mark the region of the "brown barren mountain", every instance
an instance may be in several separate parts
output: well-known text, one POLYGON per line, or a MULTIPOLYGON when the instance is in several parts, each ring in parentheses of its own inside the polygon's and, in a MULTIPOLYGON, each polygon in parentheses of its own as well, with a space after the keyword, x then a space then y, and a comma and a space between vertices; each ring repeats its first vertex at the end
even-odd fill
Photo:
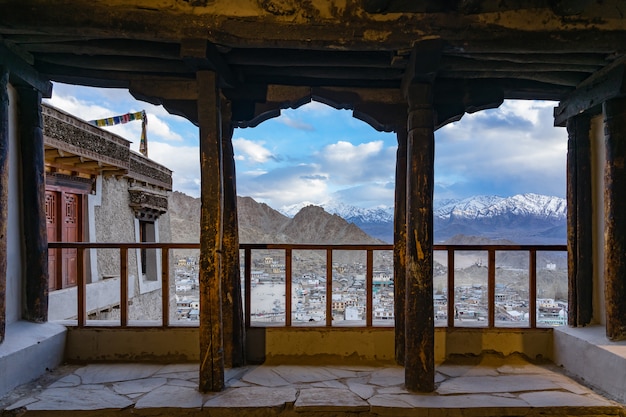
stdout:
MULTIPOLYGON (((385 242, 368 235, 355 225, 346 221, 339 216, 327 213, 321 207, 313 206, 308 206, 304 208, 292 218, 287 217, 263 203, 259 203, 249 197, 238 197, 238 210, 240 243, 279 243, 380 244, 385 242)), ((169 209, 173 242, 199 242, 200 226, 200 199, 191 197, 183 193, 175 191, 171 195, 169 209)))

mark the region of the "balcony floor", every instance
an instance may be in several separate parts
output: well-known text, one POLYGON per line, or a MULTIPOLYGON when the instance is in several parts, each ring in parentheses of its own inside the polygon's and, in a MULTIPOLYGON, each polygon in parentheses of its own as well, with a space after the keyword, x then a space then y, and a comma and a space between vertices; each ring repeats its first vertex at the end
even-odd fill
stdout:
POLYGON ((338 366, 255 366, 226 370, 227 388, 224 392, 203 394, 197 391, 198 364, 92 364, 84 366, 70 365, 61 367, 40 380, 16 390, 0 402, 0 415, 30 416, 43 415, 111 415, 118 414, 185 416, 193 415, 236 416, 240 417, 265 415, 284 416, 324 415, 343 416, 501 416, 570 415, 587 416, 626 415, 624 406, 601 396, 564 375, 554 365, 534 365, 517 356, 503 358, 493 355, 486 355, 481 358, 465 358, 439 365, 436 373, 437 389, 433 394, 411 394, 403 387, 404 371, 402 367, 338 366))

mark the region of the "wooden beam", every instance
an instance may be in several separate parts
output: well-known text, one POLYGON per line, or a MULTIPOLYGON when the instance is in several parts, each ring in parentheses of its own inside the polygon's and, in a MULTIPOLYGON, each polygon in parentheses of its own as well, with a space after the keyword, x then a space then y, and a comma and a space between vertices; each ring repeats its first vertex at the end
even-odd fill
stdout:
POLYGON ((198 71, 197 76, 198 88, 200 95, 198 102, 198 119, 200 126, 201 199, 200 266, 199 284, 200 288, 200 355, 199 388, 201 392, 220 391, 224 388, 223 328, 222 319, 221 266, 223 211, 223 175, 221 162, 222 156, 220 110, 216 73, 209 71, 198 71))
POLYGON ((395 354, 396 362, 400 365, 404 365, 405 347, 405 316, 406 294, 406 256, 407 222, 406 218, 407 202, 407 129, 402 125, 403 129, 399 126, 397 132, 397 138, 398 144, 396 160, 395 188, 394 207, 394 249, 393 253, 394 263, 394 305, 395 327, 395 354))
POLYGON ((126 71, 140 73, 151 73, 182 74, 190 74, 191 72, 187 66, 180 60, 169 60, 157 58, 139 57, 98 56, 87 56, 68 54, 39 53, 37 56, 38 62, 67 66, 75 68, 89 69, 103 71, 126 71))
POLYGON ((7 237, 9 201, 9 197, 8 193, 9 187, 9 147, 10 143, 9 130, 9 97, 8 93, 9 73, 6 67, 0 66, 0 343, 4 342, 6 329, 6 320, 7 300, 6 296, 7 282, 8 250, 7 252, 7 237))
POLYGON ((606 336, 613 341, 626 339, 626 259, 624 255, 626 251, 626 166, 623 162, 626 158, 626 98, 607 100, 603 106, 605 122, 605 156, 604 197, 605 243, 604 269, 606 308, 606 336))
POLYGON ((427 83, 411 83, 406 90, 409 107, 407 147, 407 183, 406 282, 405 329, 405 385, 409 391, 432 392, 435 388, 434 334, 433 279, 433 211, 434 175, 434 117, 432 105, 432 86, 427 83))
POLYGON ((0 43, 0 61, 9 71, 11 83, 15 85, 26 85, 31 86, 41 92, 43 97, 51 98, 52 90, 52 86, 51 82, 42 76, 30 65, 10 50, 4 43, 0 43))
POLYGON ((232 50, 225 55, 225 59, 230 65, 241 66, 295 67, 343 67, 348 68, 352 67, 387 68, 391 67, 392 55, 390 51, 376 51, 372 52, 352 51, 319 51, 292 49, 269 50, 263 49, 242 48, 232 50))
POLYGON ((623 97, 626 93, 626 56, 590 76, 578 85, 576 89, 564 99, 559 104, 554 110, 555 126, 564 126, 569 118, 584 112, 598 113, 603 102, 618 97, 623 97))
MULTIPOLYGON (((179 58, 180 49, 179 45, 175 43, 157 42, 129 39, 100 39, 57 41, 53 39, 44 38, 21 45, 27 52, 44 53, 111 56, 143 57, 176 60, 179 58)), ((9 38, 14 41, 13 37, 9 38)))
POLYGON ((584 114, 568 119, 567 125, 568 135, 567 174, 567 217, 569 298, 568 321, 569 326, 585 326, 591 322, 593 311, 593 257, 592 202, 591 185, 592 181, 591 170, 590 117, 584 114))
POLYGON ((205 39, 197 38, 186 38, 181 41, 180 56, 192 70, 214 70, 219 76, 220 82, 220 86, 224 88, 236 86, 238 83, 237 78, 232 71, 229 65, 223 58, 213 43, 209 42, 205 39))
POLYGON ((245 364, 245 350, 244 327, 239 255, 239 239, 237 209, 236 178, 234 154, 232 139, 234 129, 232 124, 230 102, 223 99, 221 104, 222 126, 223 171, 224 185, 224 219, 222 245, 222 267, 223 275, 222 290, 224 341, 224 362, 226 367, 237 367, 245 364))
POLYGON ((162 100, 196 100, 198 96, 197 84, 195 80, 187 79, 180 79, 161 77, 136 79, 130 81, 129 89, 132 95, 137 98, 150 98, 151 103, 155 100, 161 104, 162 100))
POLYGON ((45 209, 45 184, 43 127, 41 113, 41 92, 31 87, 20 87, 18 90, 20 107, 19 118, 22 176, 22 205, 29 208, 23 211, 23 227, 25 251, 25 307, 24 318, 29 321, 40 322, 47 322, 48 312, 48 266, 47 235, 45 209))

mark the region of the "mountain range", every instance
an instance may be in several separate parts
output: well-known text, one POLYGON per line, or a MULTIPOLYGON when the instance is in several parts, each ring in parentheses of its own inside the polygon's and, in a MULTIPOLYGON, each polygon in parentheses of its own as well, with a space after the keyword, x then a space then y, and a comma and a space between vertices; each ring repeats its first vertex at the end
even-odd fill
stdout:
MULTIPOLYGON (((548 244, 564 244, 566 240, 566 199, 529 193, 509 197, 487 196, 477 196, 456 200, 434 200, 434 234, 436 242, 443 242, 457 235, 480 236, 494 240, 505 239, 521 244, 525 243, 548 244)), ((368 210, 340 203, 320 204, 327 212, 335 214, 356 225, 370 235, 389 243, 393 242, 393 207, 375 207, 368 210)), ((279 211, 287 216, 294 216, 297 212, 312 203, 303 202, 295 205, 281 207, 279 211)))
MULTIPOLYGON (((329 203, 318 206, 305 202, 276 210, 263 203, 259 203, 249 197, 238 197, 239 234, 241 243, 275 242, 279 243, 393 243, 393 208, 384 206, 365 209, 339 203, 329 203)), ((510 197, 479 196, 458 200, 435 201, 434 212, 434 230, 435 242, 442 243, 460 235, 486 238, 492 240, 507 240, 513 243, 566 244, 566 200, 558 197, 529 194, 521 194, 510 197)), ((175 191, 170 200, 170 219, 174 242, 193 242, 199 239, 200 200, 175 191)))

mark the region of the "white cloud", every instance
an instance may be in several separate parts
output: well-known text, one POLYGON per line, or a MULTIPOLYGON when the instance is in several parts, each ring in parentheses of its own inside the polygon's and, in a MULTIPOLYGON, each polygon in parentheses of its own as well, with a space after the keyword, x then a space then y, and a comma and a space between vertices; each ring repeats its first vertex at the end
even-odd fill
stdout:
POLYGON ((195 197, 199 197, 200 187, 200 164, 199 151, 198 147, 186 146, 174 146, 168 143, 158 142, 149 143, 149 158, 163 165, 173 171, 173 189, 195 197))
POLYGON ((264 163, 271 159, 276 159, 272 152, 263 146, 264 142, 256 142, 241 138, 237 138, 232 141, 234 150, 237 160, 242 161, 251 161, 257 163, 264 163))

